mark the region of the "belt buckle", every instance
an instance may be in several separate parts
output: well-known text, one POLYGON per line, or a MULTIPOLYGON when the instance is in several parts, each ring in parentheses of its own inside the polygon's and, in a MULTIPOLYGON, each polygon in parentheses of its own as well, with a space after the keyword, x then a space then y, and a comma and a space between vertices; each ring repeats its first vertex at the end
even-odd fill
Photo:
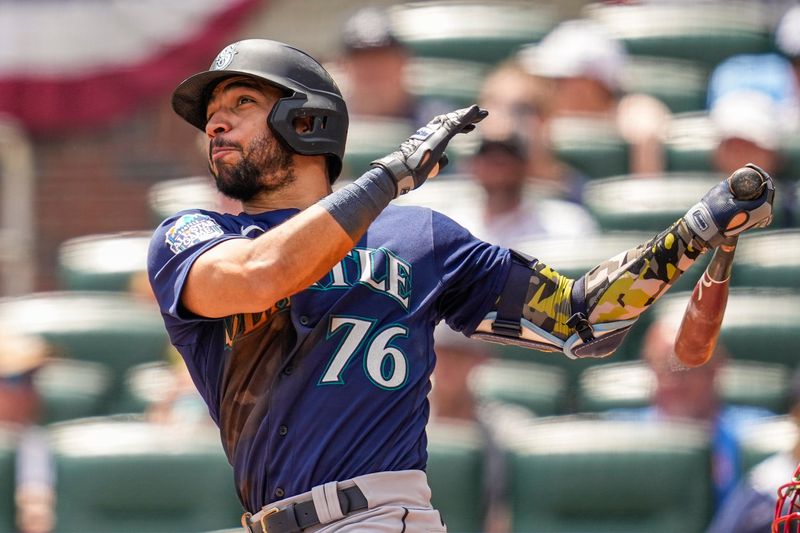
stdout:
MULTIPOLYGON (((260 525, 263 533, 267 533, 266 519, 270 516, 279 512, 281 510, 277 507, 273 507, 266 512, 259 520, 260 525)), ((241 518, 241 524, 247 533, 255 533, 250 525, 250 520, 253 516, 253 514, 249 512, 245 512, 241 518)))
POLYGON ((266 512, 259 520, 260 525, 263 533, 268 533, 266 521, 268 517, 281 511, 278 507, 273 507, 266 512))

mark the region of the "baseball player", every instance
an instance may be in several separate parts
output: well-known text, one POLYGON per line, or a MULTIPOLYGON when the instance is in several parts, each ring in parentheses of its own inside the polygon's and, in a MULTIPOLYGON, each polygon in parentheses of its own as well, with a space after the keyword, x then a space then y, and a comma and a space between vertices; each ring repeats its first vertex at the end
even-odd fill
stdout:
POLYGON ((425 473, 429 380, 434 364, 433 329, 440 320, 469 336, 565 353, 570 358, 604 356, 614 351, 638 316, 659 297, 700 254, 720 243, 724 237, 770 221, 774 189, 768 175, 760 198, 749 202, 735 201, 724 182, 710 191, 687 215, 649 241, 600 265, 577 280, 568 279, 538 260, 478 240, 445 216, 424 208, 391 206, 391 199, 420 186, 446 163, 444 148, 454 135, 472 130, 488 113, 476 106, 437 116, 356 180, 332 193, 331 184, 341 172, 349 115, 335 83, 317 61, 291 46, 268 40, 242 40, 223 49, 210 68, 183 81, 173 94, 173 107, 181 117, 207 134, 209 167, 221 192, 243 202, 244 212, 230 216, 202 210, 183 211, 165 220, 153 234, 147 268, 171 341, 180 352, 220 431, 244 510, 243 525, 247 531, 268 533, 354 531, 398 532, 447 531, 439 513, 432 507, 425 473))

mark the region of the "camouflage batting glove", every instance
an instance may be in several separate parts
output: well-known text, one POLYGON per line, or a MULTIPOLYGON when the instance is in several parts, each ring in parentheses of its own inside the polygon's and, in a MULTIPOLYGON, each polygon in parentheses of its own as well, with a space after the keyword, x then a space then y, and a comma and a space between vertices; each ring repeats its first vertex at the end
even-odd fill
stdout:
POLYGON ((448 161, 444 150, 451 139, 458 133, 466 133, 473 130, 476 124, 488 116, 488 112, 475 105, 437 116, 426 125, 418 130, 399 146, 399 150, 372 162, 371 165, 381 167, 389 173, 396 183, 396 196, 402 195, 422 185, 438 166, 440 170, 445 167, 448 161))
POLYGON ((745 166, 758 172, 763 179, 759 196, 750 200, 738 200, 732 193, 728 179, 724 180, 707 192, 700 202, 691 208, 683 218, 686 224, 704 247, 717 247, 726 240, 752 228, 765 227, 771 223, 773 214, 774 184, 769 174, 756 165, 749 164, 745 166))

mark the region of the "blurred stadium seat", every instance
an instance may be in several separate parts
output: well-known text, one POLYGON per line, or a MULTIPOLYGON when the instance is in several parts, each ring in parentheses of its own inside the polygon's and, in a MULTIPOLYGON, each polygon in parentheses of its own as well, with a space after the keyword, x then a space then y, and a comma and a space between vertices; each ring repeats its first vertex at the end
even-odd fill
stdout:
POLYGON ((694 112, 678 113, 672 117, 667 127, 664 143, 664 148, 667 170, 673 172, 714 172, 713 153, 719 141, 719 137, 705 111, 696 111, 694 112))
POLYGON ((213 210, 217 209, 219 195, 210 177, 199 176, 167 180, 157 183, 150 188, 148 196, 148 204, 151 214, 152 223, 157 224, 181 210, 195 208, 213 210))
POLYGON ((622 84, 624 92, 647 94, 663 102, 672 113, 680 113, 703 110, 706 105, 706 89, 708 72, 704 66, 694 61, 672 59, 660 57, 631 56, 624 70, 622 84))
POLYGON ((546 365, 528 362, 494 359, 475 368, 469 376, 469 388, 478 402, 498 401, 522 406, 539 416, 545 416, 563 413, 565 409, 568 383, 565 370, 552 365, 546 365))
MULTIPOLYGON (((637 408, 649 405, 655 382, 655 376, 647 365, 639 361, 631 361, 587 368, 580 377, 579 384, 578 410, 582 412, 598 412, 620 408, 637 408)), ((721 368, 718 384, 721 396, 725 402, 729 404, 753 406, 768 409, 775 413, 786 412, 789 387, 790 372, 782 365, 745 361, 731 360, 721 368)))
POLYGON ((13 427, 0 424, 0 533, 12 533, 16 532, 15 521, 14 487, 15 479, 15 462, 17 439, 17 432, 13 427))
POLYGON ((130 232, 114 234, 90 235, 67 240, 59 248, 58 264, 62 287, 68 290, 92 290, 125 291, 129 289, 132 275, 146 272, 147 252, 152 232, 130 232))
POLYGON ((719 183, 719 178, 715 175, 699 173, 665 173, 660 175, 639 176, 635 175, 620 176, 591 181, 585 186, 584 199, 586 205, 604 230, 635 230, 658 232, 666 228, 684 215, 710 188, 719 183))
POLYGON ((432 492, 432 503, 440 511, 449 531, 463 533, 475 533, 483 531, 484 509, 484 440, 479 430, 474 424, 457 421, 447 421, 440 419, 427 425, 428 447, 428 458, 427 469, 428 479, 432 492))
POLYGON ((632 5, 616 5, 598 2, 586 6, 582 12, 583 16, 594 19, 608 26, 612 34, 623 41, 629 53, 636 55, 658 56, 701 61, 710 67, 730 56, 741 53, 755 53, 771 51, 773 46, 766 9, 758 2, 725 2, 720 0, 705 2, 657 2, 632 5))
POLYGON ((734 286, 767 287, 781 287, 800 290, 800 229, 785 229, 787 230, 760 231, 744 235, 739 239, 730 283, 734 286))
POLYGON ((175 374, 167 361, 157 361, 137 365, 127 370, 124 377, 122 390, 116 408, 119 413, 143 413, 150 405, 164 400, 171 390, 175 382, 175 374))
POLYGON ((374 160, 396 150, 401 142, 405 140, 416 128, 409 121, 383 118, 352 117, 349 127, 347 145, 345 151, 343 177, 356 178, 369 169, 369 164, 374 160))
MULTIPOLYGON (((793 370, 797 365, 797 347, 800 342, 800 329, 797 325, 797 312, 800 307, 800 293, 778 289, 731 288, 720 334, 720 340, 725 346, 733 359, 746 360, 780 364, 793 370)), ((668 294, 656 303, 653 310, 658 317, 678 324, 685 311, 686 306, 691 294, 688 290, 678 293, 668 294)))
POLYGON ((576 169, 590 178, 601 178, 629 173, 629 145, 619 134, 614 123, 605 119, 568 117, 554 118, 550 127, 550 140, 554 154, 560 160, 576 169))
POLYGON ((34 384, 43 401, 42 423, 49 424, 74 419, 99 415, 106 412, 112 380, 111 371, 107 365, 95 362, 59 358, 49 360, 36 372, 34 384))
POLYGON ((743 473, 745 472, 772 454, 791 451, 798 438, 798 429, 797 425, 790 416, 780 416, 754 422, 740 438, 740 459, 743 473))
POLYGON ((442 101, 456 107, 466 107, 475 103, 485 76, 489 67, 485 64, 473 61, 426 57, 417 57, 412 60, 408 67, 408 83, 412 94, 421 99, 426 100, 442 101))
POLYGON ((57 470, 57 530, 63 533, 166 532, 193 532, 216 528, 232 527, 238 524, 242 509, 235 495, 232 470, 222 450, 217 430, 208 428, 150 424, 138 421, 96 418, 50 426, 51 442, 57 470))
POLYGON ((702 426, 686 423, 663 424, 615 421, 568 416, 546 418, 508 426, 501 432, 500 443, 508 452, 508 472, 513 531, 531 533, 677 533, 699 533, 710 516, 711 509, 709 448, 707 430, 702 426))
POLYGON ((58 356, 70 359, 92 361, 106 365, 111 371, 111 391, 118 391, 125 371, 135 364, 163 359, 168 340, 161 317, 154 303, 144 301, 126 293, 91 291, 66 291, 37 293, 22 297, 0 299, 0 323, 12 331, 40 335, 54 347, 58 356))
POLYGON ((511 1, 501 2, 437 1, 433 2, 411 2, 395 6, 392 13, 395 31, 399 40, 409 47, 415 56, 459 59, 495 63, 507 58, 521 45, 538 41, 556 24, 554 11, 546 5, 511 1))

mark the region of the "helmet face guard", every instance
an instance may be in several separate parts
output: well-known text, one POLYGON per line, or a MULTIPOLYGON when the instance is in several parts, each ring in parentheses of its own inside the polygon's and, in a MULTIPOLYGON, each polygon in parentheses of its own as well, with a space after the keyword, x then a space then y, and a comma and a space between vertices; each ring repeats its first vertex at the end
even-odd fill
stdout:
POLYGON ((177 114, 200 130, 205 130, 207 104, 214 87, 226 78, 244 76, 258 79, 283 91, 285 95, 276 102, 267 120, 270 129, 283 145, 293 152, 303 155, 325 155, 328 163, 328 173, 332 183, 341 172, 349 121, 347 109, 338 87, 327 71, 315 60, 300 50, 279 42, 261 39, 251 39, 233 43, 220 52, 208 71, 198 73, 182 82, 173 93, 172 105, 177 114), (312 118, 310 131, 299 133, 294 126, 295 118, 312 118))
POLYGON ((778 490, 778 498, 776 504, 774 519, 772 526, 772 533, 796 533, 800 532, 800 466, 799 464, 793 476, 792 481, 781 486, 778 490))

